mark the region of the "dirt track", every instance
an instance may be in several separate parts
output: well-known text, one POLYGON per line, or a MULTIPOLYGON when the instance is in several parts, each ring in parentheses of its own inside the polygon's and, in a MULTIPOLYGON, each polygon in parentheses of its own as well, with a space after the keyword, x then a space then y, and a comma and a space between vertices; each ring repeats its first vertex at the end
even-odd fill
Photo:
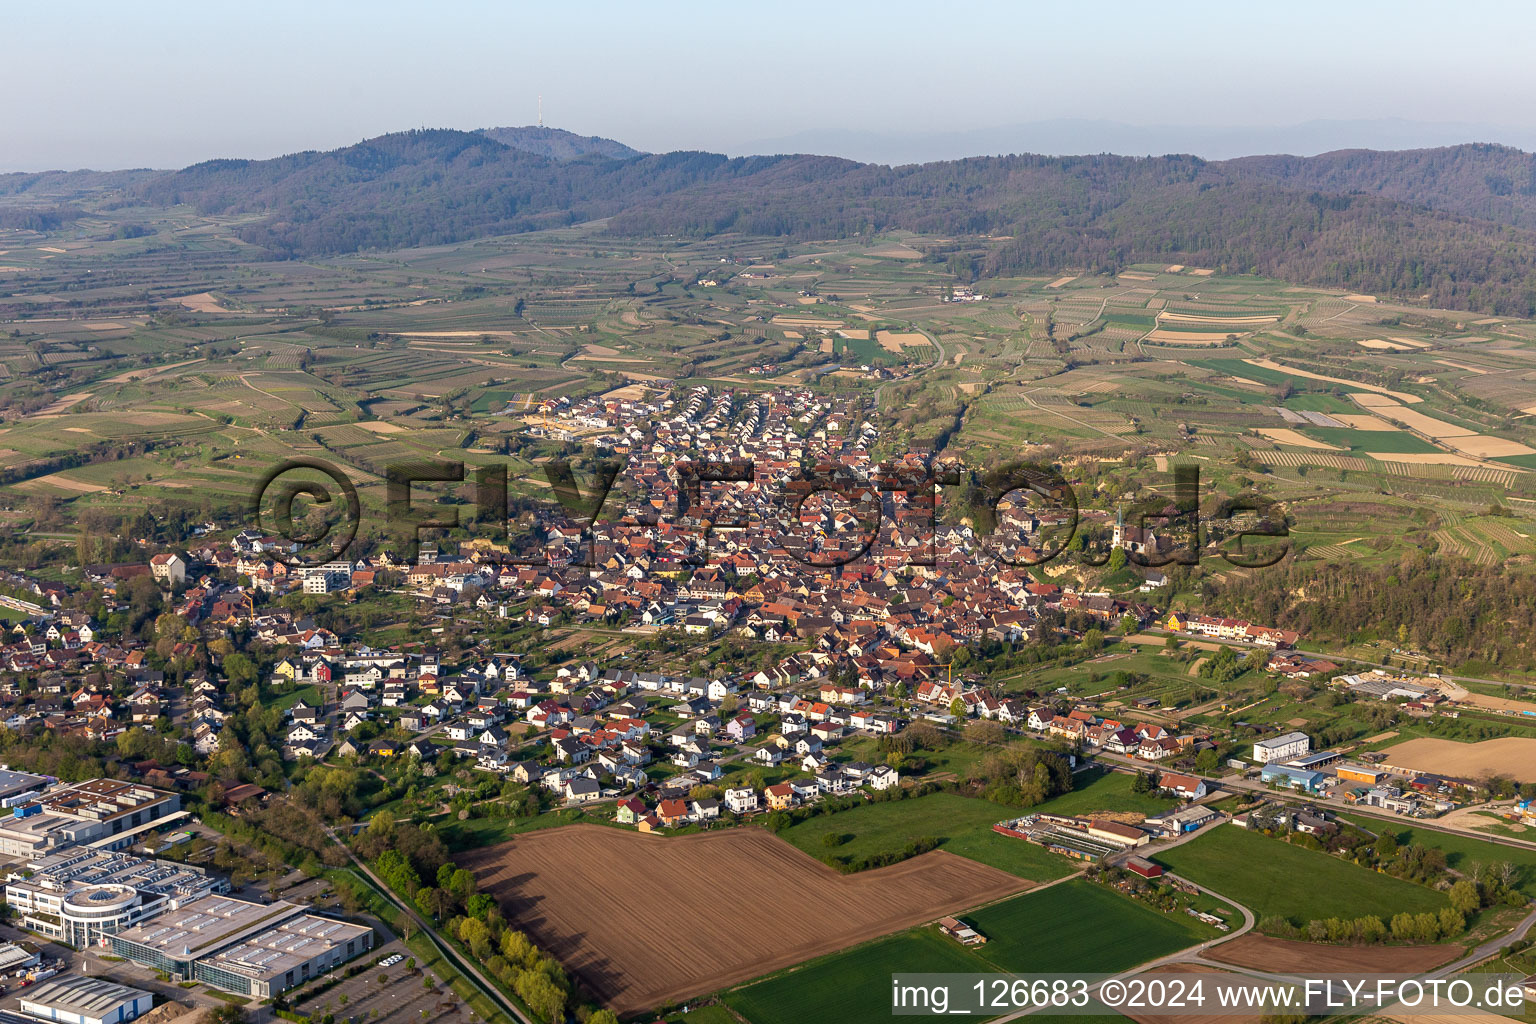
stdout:
POLYGON ((1201 955, 1207 960, 1271 972, 1394 973, 1419 973, 1443 965, 1462 955, 1462 947, 1455 945, 1404 946, 1357 946, 1318 944, 1286 940, 1251 933, 1214 947, 1201 955))
POLYGON ((761 829, 745 828, 667 839, 590 824, 534 832, 474 853, 465 864, 508 910, 510 921, 552 954, 617 1012, 624 1013, 686 999, 873 938, 1030 888, 1029 881, 938 850, 891 867, 844 876, 761 829))

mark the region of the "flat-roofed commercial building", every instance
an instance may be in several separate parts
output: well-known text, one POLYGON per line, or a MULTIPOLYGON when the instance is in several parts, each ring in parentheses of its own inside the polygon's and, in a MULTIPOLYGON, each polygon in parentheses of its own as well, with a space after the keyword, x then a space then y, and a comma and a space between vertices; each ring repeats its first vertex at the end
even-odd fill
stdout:
POLYGON ((59 780, 54 777, 14 771, 7 768, 0 768, 0 806, 8 807, 26 800, 32 794, 39 793, 59 780))
POLYGON ((31 877, 13 879, 5 885, 5 902, 18 914, 24 927, 79 948, 105 943, 108 936, 171 909, 228 889, 228 881, 196 867, 76 846, 38 861, 31 877))
POLYGON ((117 1024, 137 1018, 153 1006, 153 994, 98 978, 69 975, 48 980, 24 992, 20 1001, 20 1010, 31 1017, 68 1024, 117 1024))
POLYGON ((129 846, 141 832, 180 813, 180 795, 118 780, 97 779, 58 787, 33 800, 14 806, 9 817, 0 818, 0 855, 32 863, 56 850, 75 845, 88 845, 110 850, 129 846))
POLYGON ((1254 744, 1253 759, 1260 763, 1281 762, 1300 757, 1308 753, 1310 746, 1310 738, 1303 732, 1291 732, 1279 736, 1259 741, 1254 744))
POLYGON ((1392 772, 1383 768, 1355 763, 1346 763, 1338 766, 1336 772, 1339 778, 1347 781, 1365 783, 1369 785, 1376 785, 1391 776, 1392 772))
POLYGON ((114 935, 110 940, 114 954, 185 981, 197 981, 243 995, 266 999, 325 972, 373 948, 372 928, 308 913, 303 906, 283 901, 263 905, 224 896, 211 896, 114 935))
POLYGON ((1324 772, 1310 771, 1272 763, 1265 766, 1261 773, 1261 781, 1267 784, 1274 783, 1314 793, 1318 792, 1329 779, 1324 772))

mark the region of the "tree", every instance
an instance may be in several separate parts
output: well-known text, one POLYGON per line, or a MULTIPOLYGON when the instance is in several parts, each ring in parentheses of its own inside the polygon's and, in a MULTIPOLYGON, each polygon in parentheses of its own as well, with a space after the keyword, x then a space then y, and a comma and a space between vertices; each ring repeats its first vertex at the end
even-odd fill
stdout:
POLYGON ((1481 905, 1481 899, 1476 885, 1471 881, 1464 879, 1453 884, 1448 892, 1451 907, 1463 915, 1468 916, 1475 913, 1481 905))
POLYGON ((233 685, 241 687, 249 686, 257 680, 258 674, 256 666, 249 657, 242 653, 238 652, 226 656, 223 663, 223 671, 228 681, 233 685))
POLYGON ((529 970, 520 975, 514 987, 516 992, 536 1015, 546 1021, 555 1022, 562 1020, 566 994, 545 972, 529 970))
POLYGON ((952 701, 949 708, 950 714, 957 718, 965 718, 967 715, 967 707, 964 701, 961 697, 957 696, 952 701))

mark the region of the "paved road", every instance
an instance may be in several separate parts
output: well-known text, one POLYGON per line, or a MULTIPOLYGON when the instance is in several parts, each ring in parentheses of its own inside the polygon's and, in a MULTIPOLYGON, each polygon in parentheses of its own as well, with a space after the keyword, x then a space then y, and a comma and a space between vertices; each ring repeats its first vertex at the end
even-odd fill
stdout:
MULTIPOLYGON (((1496 835, 1468 827, 1445 823, 1430 819, 1408 817, 1367 805, 1346 803, 1341 796, 1302 795, 1292 791, 1272 790, 1261 781, 1244 779, 1240 777, 1206 777, 1194 773, 1212 788, 1264 796, 1291 804, 1311 804, 1370 818, 1394 822, 1414 828, 1473 838, 1492 844, 1521 849, 1536 850, 1536 841, 1496 835)), ((1127 768, 1144 773, 1159 770, 1157 766, 1105 751, 1098 751, 1091 758, 1115 767, 1127 768)))
POLYGON ((1502 936, 1490 940, 1477 947, 1468 955, 1429 974, 1430 978, 1448 977, 1491 957, 1506 945, 1524 938, 1536 923, 1536 910, 1532 910, 1514 930, 1502 936))
MULTIPOLYGON (((1126 977, 1147 972, 1161 967, 1182 963, 1208 963, 1201 959, 1201 954, 1212 947, 1232 941, 1247 933, 1255 926, 1256 918, 1251 909, 1221 894, 1183 878, 1169 873, 1165 877, 1179 881, 1196 889, 1201 893, 1229 904, 1239 910, 1243 916, 1243 924, 1229 933, 1212 940, 1164 956, 1119 973, 1116 977, 1126 977)), ((1048 1006, 1017 1011, 997 1018, 994 1024, 999 1024, 1032 1015, 1038 1012, 1050 1012, 1048 1006)), ((1171 842, 1145 848, 1146 852, 1155 853, 1187 841, 1187 836, 1171 842)), ((1102 984, 1089 986, 1088 993, 1095 996, 1102 984)))

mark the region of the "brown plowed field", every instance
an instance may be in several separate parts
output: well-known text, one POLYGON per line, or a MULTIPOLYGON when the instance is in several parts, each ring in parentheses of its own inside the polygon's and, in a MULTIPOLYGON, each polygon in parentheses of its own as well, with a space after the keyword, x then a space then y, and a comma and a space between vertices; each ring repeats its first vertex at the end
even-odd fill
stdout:
MULTIPOLYGON (((1386 748, 1386 760, 1396 766, 1445 774, 1458 778, 1475 779, 1486 773, 1501 774, 1521 782, 1536 782, 1536 740, 1528 737, 1504 737, 1471 743, 1467 743, 1431 737, 1420 737, 1386 748)), ((1533 706, 1528 702, 1504 701, 1522 710, 1533 706)), ((1469 695, 1468 703, 1478 703, 1482 695, 1469 695)), ((1486 698, 1491 702, 1501 698, 1486 698)))
POLYGON ((1429 970, 1454 960, 1464 952, 1459 945, 1402 946, 1354 946, 1310 943, 1286 940, 1250 933, 1213 947, 1202 954, 1203 959, 1265 971, 1278 972, 1386 973, 1411 974, 1429 970))
MULTIPOLYGON (((1156 1014, 1142 1012, 1125 1014, 1137 1024, 1259 1024, 1263 1017, 1259 1014, 1243 1015, 1229 1013, 1202 1014, 1185 1012, 1177 1014, 1156 1014)), ((1180 962, 1167 965, 1145 972, 1142 977, 1158 975, 1178 976, 1209 975, 1216 981, 1236 983, 1248 980, 1230 972, 1200 964, 1180 962)))
POLYGON ((637 1011, 721 988, 869 939, 1019 892, 1033 884, 996 869, 937 850, 894 866, 845 876, 760 829, 743 828, 667 839, 590 824, 533 832, 476 852, 462 862, 508 910, 509 919, 619 1013, 637 1011))

